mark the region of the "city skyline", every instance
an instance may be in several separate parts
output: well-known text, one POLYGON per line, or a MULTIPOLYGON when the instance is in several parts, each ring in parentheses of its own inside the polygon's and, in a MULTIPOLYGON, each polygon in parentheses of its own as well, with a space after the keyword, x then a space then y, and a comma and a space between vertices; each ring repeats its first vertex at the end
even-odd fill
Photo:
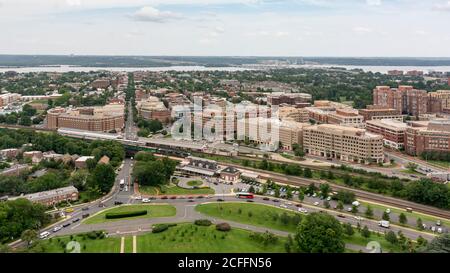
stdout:
POLYGON ((0 54, 65 54, 88 55, 154 55, 239 56, 337 56, 372 57, 376 56, 393 57, 441 57, 450 56, 450 49, 446 44, 450 39, 450 34, 446 33, 446 22, 450 14, 450 2, 441 0, 431 1, 403 0, 353 0, 341 1, 319 0, 234 0, 230 1, 216 0, 166 1, 152 0, 113 1, 53 0, 39 1, 21 0, 17 1, 1 0, 0 5, 0 23, 8 25, 0 39, 0 54))

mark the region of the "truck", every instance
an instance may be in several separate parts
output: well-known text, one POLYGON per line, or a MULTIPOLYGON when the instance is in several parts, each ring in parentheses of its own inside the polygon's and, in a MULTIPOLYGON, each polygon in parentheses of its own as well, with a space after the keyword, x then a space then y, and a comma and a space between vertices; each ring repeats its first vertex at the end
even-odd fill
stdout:
POLYGON ((389 221, 381 220, 383 221, 379 221, 378 225, 381 227, 385 228, 389 228, 390 227, 390 223, 389 221))
POLYGON ((125 185, 125 180, 123 179, 121 179, 119 183, 120 189, 123 189, 125 185))

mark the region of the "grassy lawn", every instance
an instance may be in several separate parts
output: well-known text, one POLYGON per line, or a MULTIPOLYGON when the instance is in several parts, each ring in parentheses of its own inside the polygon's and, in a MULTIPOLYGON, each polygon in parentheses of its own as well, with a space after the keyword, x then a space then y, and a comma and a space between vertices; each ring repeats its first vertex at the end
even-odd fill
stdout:
POLYGON ((191 187, 195 186, 199 186, 203 184, 203 182, 199 180, 190 180, 192 181, 188 181, 187 184, 189 186, 193 186, 191 187))
POLYGON ((49 253, 64 253, 64 251, 68 242, 73 241, 80 243, 81 249, 80 248, 81 253, 120 253, 120 237, 114 237, 92 240, 94 239, 85 239, 80 235, 75 235, 72 239, 68 236, 53 238, 41 242, 44 248, 44 252, 49 253))
POLYGON ((150 186, 141 186, 143 187, 139 187, 139 191, 144 194, 155 195, 186 195, 207 194, 213 194, 215 193, 214 189, 208 188, 188 189, 182 188, 177 186, 165 187, 162 190, 158 188, 150 186))
POLYGON ((444 161, 437 161, 433 160, 430 160, 426 161, 426 162, 433 165, 436 165, 440 167, 446 168, 450 168, 450 162, 444 161))
POLYGON ((397 246, 391 244, 384 238, 384 234, 376 234, 372 232, 371 236, 368 238, 363 237, 355 228, 355 233, 351 236, 344 235, 344 238, 345 242, 350 244, 362 246, 366 247, 368 243, 372 241, 375 241, 379 243, 383 252, 391 252, 396 253, 401 252, 401 249, 397 246))
POLYGON ((298 224, 292 219, 289 221, 283 223, 280 216, 284 213, 291 217, 297 215, 301 217, 300 214, 271 206, 247 203, 210 203, 196 206, 197 211, 203 214, 223 219, 252 225, 256 226, 260 226, 283 231, 294 232, 298 224), (251 212, 251 217, 248 213, 251 212))
POLYGON ((203 252, 212 253, 268 253, 273 252, 278 253, 285 252, 284 244, 286 239, 280 236, 276 244, 265 246, 261 243, 252 240, 249 236, 251 232, 235 228, 228 232, 217 231, 214 225, 207 227, 190 224, 180 224, 160 233, 151 233, 143 235, 137 237, 137 253, 168 253, 172 252, 193 253, 203 252))
POLYGON ((175 216, 176 212, 176 208, 174 206, 168 205, 144 204, 138 205, 126 205, 115 207, 111 209, 107 209, 84 220, 83 223, 88 224, 94 224, 114 221, 127 220, 132 220, 140 218, 147 218, 166 217, 175 216), (105 216, 106 213, 114 213, 123 212, 136 211, 137 210, 147 210, 147 214, 139 216, 123 218, 115 219, 106 219, 105 216))

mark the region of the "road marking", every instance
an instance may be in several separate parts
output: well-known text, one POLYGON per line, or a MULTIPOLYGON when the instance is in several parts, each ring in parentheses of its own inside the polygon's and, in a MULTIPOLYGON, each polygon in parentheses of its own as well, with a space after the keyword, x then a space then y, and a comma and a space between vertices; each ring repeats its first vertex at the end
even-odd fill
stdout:
POLYGON ((120 253, 124 253, 125 245, 125 237, 121 237, 121 242, 120 253))
POLYGON ((75 229, 76 228, 82 224, 80 223, 76 225, 72 227, 71 226, 71 230, 75 229))
POLYGON ((136 235, 134 235, 133 238, 133 253, 137 253, 137 244, 136 235))

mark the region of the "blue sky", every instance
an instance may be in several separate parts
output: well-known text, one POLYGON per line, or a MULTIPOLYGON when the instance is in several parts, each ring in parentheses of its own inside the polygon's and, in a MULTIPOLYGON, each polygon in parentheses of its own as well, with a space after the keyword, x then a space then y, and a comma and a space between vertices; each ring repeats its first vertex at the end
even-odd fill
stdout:
POLYGON ((235 0, 0 0, 0 23, 2 27, 0 38, 0 54, 94 54, 147 55, 192 55, 327 56, 399 56, 450 57, 450 0, 235 0))

